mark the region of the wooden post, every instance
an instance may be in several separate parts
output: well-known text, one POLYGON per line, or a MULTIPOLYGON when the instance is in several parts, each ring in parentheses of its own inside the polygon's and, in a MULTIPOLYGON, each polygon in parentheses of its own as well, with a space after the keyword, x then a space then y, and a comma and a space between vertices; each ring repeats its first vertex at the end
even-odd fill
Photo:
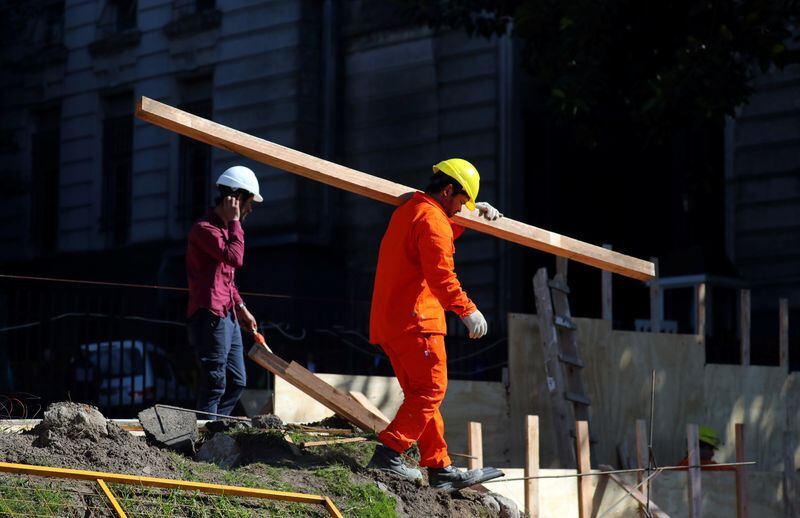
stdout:
MULTIPOLYGON (((641 469, 649 467, 648 435, 647 432, 647 425, 645 419, 638 419, 636 422, 636 467, 641 469)), ((649 491, 649 483, 645 482, 639 489, 642 494, 647 495, 649 491)), ((637 482, 640 483, 646 478, 647 473, 643 472, 637 472, 637 482)), ((640 515, 644 517, 646 513, 644 506, 640 506, 640 515)))
MULTIPOLYGON (((748 481, 747 477, 746 466, 736 466, 736 489, 737 511, 737 518, 747 518, 748 514, 748 481)), ((745 462, 745 448, 744 423, 735 423, 735 442, 736 462, 745 462)))
POLYGON ((482 428, 480 422, 468 422, 468 455, 472 456, 468 460, 468 466, 470 470, 484 467, 483 466, 482 437, 482 428))
POLYGON ((565 283, 567 282, 568 276, 568 259, 564 257, 556 256, 556 274, 561 274, 565 283))
POLYGON ((779 340, 780 362, 780 366, 784 368, 788 368, 789 362, 789 322, 788 299, 782 297, 779 301, 779 340))
POLYGON ((528 415, 526 419, 525 467, 524 496, 525 511, 527 512, 530 518, 539 518, 539 483, 538 479, 527 477, 535 477, 539 476, 539 466, 540 462, 539 449, 539 420, 538 416, 528 415))
MULTIPOLYGON (((591 472, 591 461, 590 442, 588 421, 576 421, 576 447, 578 470, 578 474, 591 472)), ((592 515, 592 484, 590 478, 585 476, 583 477, 578 477, 578 496, 579 518, 590 518, 592 515)))
MULTIPOLYGON (((612 273, 607 271, 602 271, 601 275, 602 311, 602 319, 608 321, 613 321, 612 286, 612 273)), ((612 245, 608 244, 603 244, 603 248, 610 250, 612 250, 612 245)))
POLYGON ((706 321, 707 299, 707 291, 708 287, 706 283, 700 283, 695 288, 696 325, 695 334, 705 337, 706 335, 706 321))
POLYGON ((688 466, 690 466, 687 471, 688 483, 689 518, 700 518, 702 513, 701 474, 699 450, 699 427, 695 424, 688 424, 686 428, 687 436, 688 466))
POLYGON ((662 314, 661 301, 662 303, 661 290, 659 284, 659 273, 658 258, 651 258, 655 268, 655 278, 650 281, 650 310, 651 332, 656 333, 660 333, 660 323, 662 314))
POLYGON ((743 366, 750 366, 750 336, 751 308, 750 289, 742 289, 740 292, 740 324, 741 362, 743 366))
POLYGON ((800 511, 798 499, 797 479, 795 462, 794 457, 794 443, 791 431, 783 431, 783 454, 784 466, 783 481, 784 515, 785 518, 795 518, 800 511))

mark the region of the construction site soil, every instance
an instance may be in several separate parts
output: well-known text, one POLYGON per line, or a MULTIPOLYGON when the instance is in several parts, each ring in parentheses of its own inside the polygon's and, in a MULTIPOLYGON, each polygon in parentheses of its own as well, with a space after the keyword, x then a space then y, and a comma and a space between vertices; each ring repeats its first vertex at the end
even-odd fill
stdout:
MULTIPOLYGON (((375 447, 374 441, 321 446, 304 449, 295 445, 304 439, 301 434, 288 433, 294 444, 286 440, 284 430, 237 426, 216 433, 226 435, 235 441, 224 440, 234 447, 237 455, 235 463, 224 469, 218 464, 197 461, 192 458, 151 444, 143 437, 136 437, 108 420, 94 407, 72 403, 60 403, 49 406, 42 422, 31 430, 21 433, 0 433, 0 461, 15 463, 69 468, 262 488, 329 496, 345 516, 434 516, 438 517, 513 516, 498 495, 465 489, 451 495, 432 489, 425 484, 414 484, 365 467, 375 447)), ((238 507, 231 513, 240 516, 328 516, 321 506, 271 501, 267 507, 238 507)), ((145 515, 145 508, 163 517, 165 510, 140 496, 129 500, 145 515)), ((201 507, 190 516, 219 516, 219 510, 204 513, 201 507)), ((211 433, 205 433, 198 446, 202 450, 202 441, 210 441, 211 433)), ((6 480, 15 475, 1 475, 6 480)))

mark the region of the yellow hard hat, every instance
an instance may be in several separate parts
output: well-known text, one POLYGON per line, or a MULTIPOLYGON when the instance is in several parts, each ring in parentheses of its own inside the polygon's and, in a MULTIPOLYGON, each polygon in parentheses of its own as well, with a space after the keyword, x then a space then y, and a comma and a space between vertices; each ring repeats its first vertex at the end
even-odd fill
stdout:
POLYGON ((717 436, 715 431, 711 428, 707 426, 699 426, 699 441, 707 444, 711 446, 717 450, 722 443, 717 436))
POLYGON ((452 158, 440 162, 433 166, 434 173, 441 172, 457 180, 469 197, 466 205, 469 210, 475 210, 475 201, 476 203, 480 182, 480 176, 477 170, 472 164, 465 160, 458 158, 452 158))

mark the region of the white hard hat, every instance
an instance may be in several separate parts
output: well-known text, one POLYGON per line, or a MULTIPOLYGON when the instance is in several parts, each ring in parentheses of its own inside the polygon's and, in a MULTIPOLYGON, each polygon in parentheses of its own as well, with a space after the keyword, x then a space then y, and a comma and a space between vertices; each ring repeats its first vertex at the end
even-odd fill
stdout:
POLYGON ((242 166, 233 166, 224 171, 217 180, 216 185, 223 185, 235 189, 242 189, 253 194, 255 202, 262 202, 263 200, 259 193, 259 184, 256 176, 250 168, 242 166))

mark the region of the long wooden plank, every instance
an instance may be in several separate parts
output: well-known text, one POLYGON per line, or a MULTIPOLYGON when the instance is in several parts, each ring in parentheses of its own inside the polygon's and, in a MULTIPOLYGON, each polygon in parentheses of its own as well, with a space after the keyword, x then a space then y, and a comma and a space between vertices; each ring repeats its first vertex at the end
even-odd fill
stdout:
POLYGON ((364 407, 371 412, 379 417, 383 420, 387 422, 391 421, 380 409, 373 404, 365 394, 359 391, 349 391, 349 394, 356 400, 364 407))
POLYGON ((389 424, 388 420, 371 412, 350 395, 331 386, 309 371, 295 362, 288 363, 270 351, 260 344, 254 344, 248 354, 250 358, 264 368, 281 377, 317 401, 365 431, 380 432, 389 424))
MULTIPOLYGON (((136 117, 174 132, 244 156, 265 164, 351 192, 393 205, 399 205, 413 193, 414 189, 321 159, 268 141, 191 114, 147 97, 142 97, 137 104, 136 117)), ((640 280, 648 280, 654 277, 654 265, 650 262, 616 252, 507 218, 491 221, 479 216, 477 212, 464 209, 452 219, 459 225, 522 245, 640 280)))

